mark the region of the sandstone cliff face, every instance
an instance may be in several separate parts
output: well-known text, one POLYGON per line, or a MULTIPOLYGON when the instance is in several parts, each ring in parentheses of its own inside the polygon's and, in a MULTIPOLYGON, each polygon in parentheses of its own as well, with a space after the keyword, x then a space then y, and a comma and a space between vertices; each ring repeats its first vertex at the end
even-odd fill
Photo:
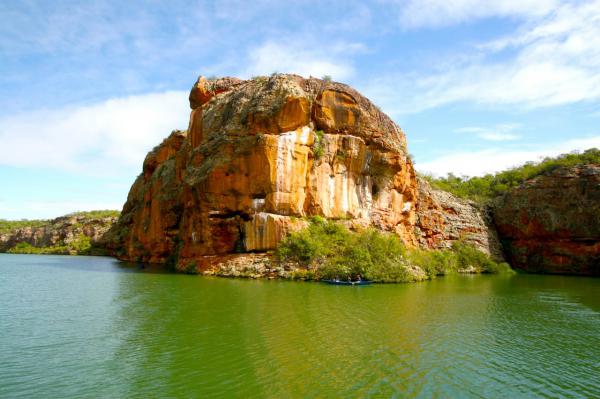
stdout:
POLYGON ((444 191, 433 189, 425 179, 418 178, 419 199, 417 206, 417 235, 420 247, 438 249, 450 247, 455 242, 461 240, 474 246, 483 252, 488 254, 497 261, 503 261, 502 248, 490 215, 489 209, 472 201, 464 200, 444 191))
MULTIPOLYGON (((92 245, 99 243, 104 235, 117 220, 117 217, 92 217, 85 215, 78 215, 76 214, 63 216, 49 221, 41 226, 18 228, 12 231, 0 234, 0 252, 5 252, 13 248, 18 244, 25 243, 37 248, 45 248, 62 246, 66 247, 64 252, 69 254, 71 245, 82 239, 82 237, 88 238, 92 245)), ((72 250, 73 254, 77 251, 72 250)))
POLYGON ((513 267, 535 272, 593 275, 600 275, 600 165, 587 165, 585 166, 558 169, 547 175, 537 177, 512 190, 498 200, 494 207, 493 216, 507 257, 513 267))
POLYGON ((212 257, 235 253, 261 252, 273 249, 288 231, 306 226, 306 217, 318 215, 328 218, 345 219, 364 226, 371 225, 397 234, 409 245, 418 245, 419 239, 415 233, 416 222, 417 181, 411 161, 407 157, 405 136, 399 127, 362 95, 346 85, 292 75, 276 75, 247 81, 230 78, 212 80, 198 79, 190 94, 191 115, 188 132, 174 132, 147 156, 142 173, 133 185, 118 223, 107 235, 107 244, 123 259, 162 263, 176 258, 180 269, 193 261, 201 263, 212 257))

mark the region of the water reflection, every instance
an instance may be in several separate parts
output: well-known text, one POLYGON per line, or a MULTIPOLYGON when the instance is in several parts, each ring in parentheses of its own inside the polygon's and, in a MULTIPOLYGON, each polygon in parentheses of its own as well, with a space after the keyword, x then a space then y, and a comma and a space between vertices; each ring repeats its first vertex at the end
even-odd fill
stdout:
POLYGON ((0 396, 13 397, 347 397, 600 397, 598 379, 600 352, 600 280, 551 276, 454 276, 417 284, 346 287, 279 281, 232 280, 165 273, 162 269, 139 271, 136 265, 125 265, 106 258, 25 257, 0 257, 0 396))

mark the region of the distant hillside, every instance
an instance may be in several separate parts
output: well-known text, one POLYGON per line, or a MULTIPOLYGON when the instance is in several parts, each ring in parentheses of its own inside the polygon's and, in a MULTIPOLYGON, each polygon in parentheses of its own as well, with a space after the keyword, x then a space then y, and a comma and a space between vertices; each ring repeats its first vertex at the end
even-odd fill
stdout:
POLYGON ((64 254, 78 255, 100 254, 104 252, 95 246, 101 238, 117 219, 121 212, 113 210, 96 210, 94 211, 76 212, 50 220, 23 220, 13 221, 0 219, 0 252, 36 254, 64 254))
POLYGON ((547 157, 539 162, 528 162, 523 165, 500 172, 479 177, 471 177, 457 176, 451 173, 444 177, 438 178, 428 175, 422 175, 433 187, 449 192, 459 197, 473 200, 477 202, 484 203, 506 192, 510 189, 518 186, 527 180, 540 175, 549 173, 558 168, 589 164, 600 164, 600 150, 596 148, 591 148, 582 153, 574 152, 560 155, 556 157, 547 157))

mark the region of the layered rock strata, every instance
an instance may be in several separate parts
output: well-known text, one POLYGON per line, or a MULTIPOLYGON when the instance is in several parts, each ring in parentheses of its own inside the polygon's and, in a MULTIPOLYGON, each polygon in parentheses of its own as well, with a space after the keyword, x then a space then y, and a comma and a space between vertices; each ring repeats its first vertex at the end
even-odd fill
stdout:
POLYGON ((503 245, 506 256, 513 267, 532 272, 589 275, 600 275, 600 165, 586 165, 569 168, 559 168, 548 174, 537 177, 510 191, 496 201, 493 211, 494 221, 503 245))

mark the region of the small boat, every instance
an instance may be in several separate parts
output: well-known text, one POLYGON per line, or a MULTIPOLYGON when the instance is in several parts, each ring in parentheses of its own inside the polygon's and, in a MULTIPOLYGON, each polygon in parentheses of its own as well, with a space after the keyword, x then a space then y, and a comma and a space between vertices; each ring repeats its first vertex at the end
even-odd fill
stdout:
POLYGON ((351 281, 337 280, 323 280, 325 283, 333 285, 353 285, 351 286, 360 285, 369 285, 373 283, 372 281, 368 280, 351 281))

